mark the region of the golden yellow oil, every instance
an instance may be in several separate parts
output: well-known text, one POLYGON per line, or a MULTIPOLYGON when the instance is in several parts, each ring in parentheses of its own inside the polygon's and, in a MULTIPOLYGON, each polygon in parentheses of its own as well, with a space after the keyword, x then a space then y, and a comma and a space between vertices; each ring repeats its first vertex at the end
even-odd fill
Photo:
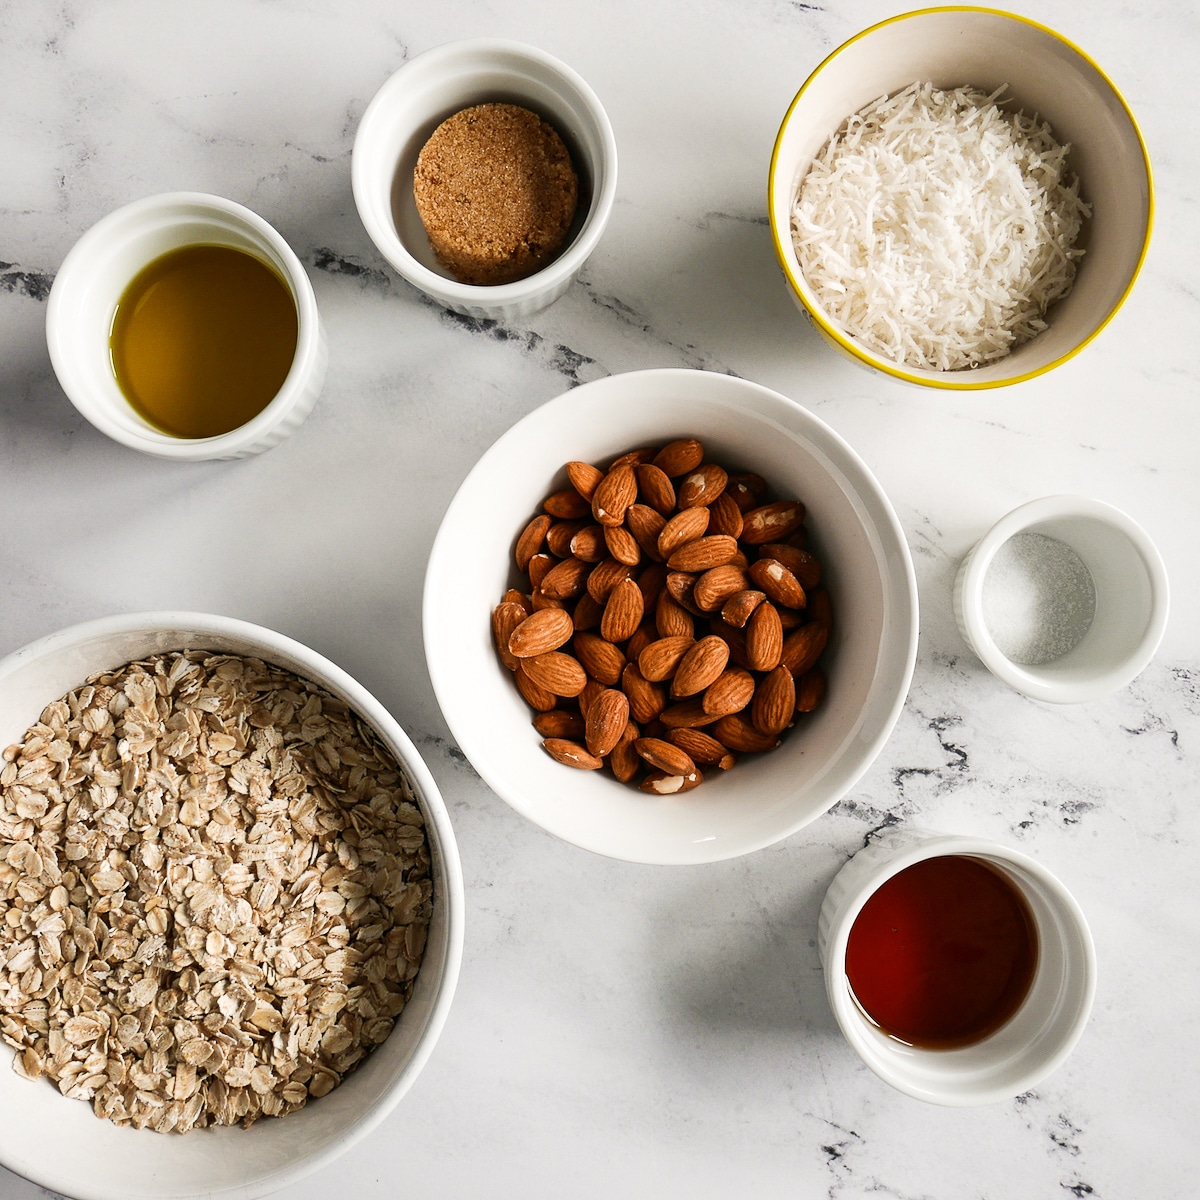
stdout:
POLYGON ((109 340, 114 375, 125 397, 143 417, 164 432, 182 438, 206 438, 226 433, 244 424, 265 408, 280 390, 295 356, 298 331, 297 310, 289 289, 274 269, 249 253, 231 246, 191 245, 172 250, 147 265, 125 288, 114 315, 109 340))

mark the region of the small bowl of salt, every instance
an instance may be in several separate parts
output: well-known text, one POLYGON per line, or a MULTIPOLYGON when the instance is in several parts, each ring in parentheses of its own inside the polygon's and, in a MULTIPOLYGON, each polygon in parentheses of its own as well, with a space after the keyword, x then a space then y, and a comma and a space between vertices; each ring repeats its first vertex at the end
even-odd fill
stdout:
POLYGON ((1019 692, 1047 703, 1076 703, 1096 699, 1126 686, 1149 664, 1164 634, 1168 611, 1168 583, 1161 556, 1144 530, 1122 511, 1096 500, 1077 496, 1051 496, 1025 503, 998 521, 964 558, 954 584, 954 611, 963 638, 992 673, 1019 692))

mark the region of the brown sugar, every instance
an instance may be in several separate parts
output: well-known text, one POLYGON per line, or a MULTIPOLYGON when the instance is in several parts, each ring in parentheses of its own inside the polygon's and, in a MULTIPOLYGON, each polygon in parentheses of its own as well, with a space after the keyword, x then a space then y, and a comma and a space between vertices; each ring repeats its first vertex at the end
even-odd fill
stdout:
POLYGON ((553 127, 533 112, 513 104, 489 103, 460 110, 439 125, 421 150, 414 174, 414 196, 417 209, 438 260, 461 282, 482 285, 504 284, 526 277, 545 266, 561 250, 576 210, 579 183, 566 146, 553 127))

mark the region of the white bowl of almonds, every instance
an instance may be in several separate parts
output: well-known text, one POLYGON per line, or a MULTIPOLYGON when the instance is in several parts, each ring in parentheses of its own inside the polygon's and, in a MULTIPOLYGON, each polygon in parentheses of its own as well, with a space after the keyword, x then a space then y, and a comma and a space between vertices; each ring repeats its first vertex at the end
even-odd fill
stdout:
POLYGON ((204 614, 161 612, 101 618, 44 638, 0 661, 0 908, 0 1029, 13 1070, 0 1070, 0 1163, 49 1189, 82 1200, 264 1196, 329 1162, 373 1129, 399 1100, 430 1055, 449 1009, 461 959, 463 906, 461 874, 453 833, 435 784, 409 739, 377 700, 335 665, 296 641, 246 622, 204 614))
POLYGON ((467 477, 446 514, 430 556, 423 607, 426 654, 439 704, 463 751, 490 786, 518 811, 566 841, 619 859, 667 864, 717 861, 768 846, 814 820, 847 792, 878 753, 897 719, 911 678, 917 642, 917 597, 911 559, 895 514, 872 474, 847 444, 814 415, 775 392, 733 377, 688 370, 655 370, 616 376, 579 387, 536 410, 499 439, 467 477))

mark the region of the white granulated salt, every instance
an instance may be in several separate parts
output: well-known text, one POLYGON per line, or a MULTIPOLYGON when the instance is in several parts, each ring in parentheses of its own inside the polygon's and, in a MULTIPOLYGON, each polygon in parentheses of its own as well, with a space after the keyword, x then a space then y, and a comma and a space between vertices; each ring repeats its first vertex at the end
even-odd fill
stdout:
POLYGON ((1053 662, 1077 646, 1089 630, 1095 614, 1096 594, 1093 578, 1078 554, 1063 541, 1027 530, 1012 537, 997 551, 983 583, 982 600, 984 622, 1001 652, 1014 663, 1031 666, 1053 662))

